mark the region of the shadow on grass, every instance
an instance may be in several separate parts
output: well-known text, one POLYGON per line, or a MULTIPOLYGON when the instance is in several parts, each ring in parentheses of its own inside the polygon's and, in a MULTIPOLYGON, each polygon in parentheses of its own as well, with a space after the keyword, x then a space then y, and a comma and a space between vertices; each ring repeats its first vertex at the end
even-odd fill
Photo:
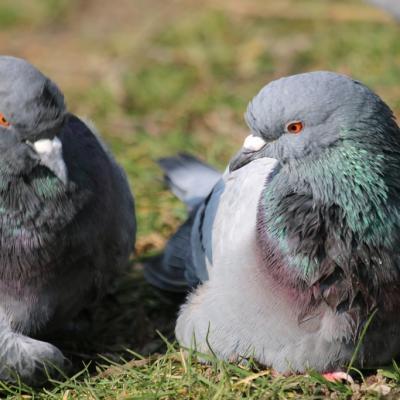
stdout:
POLYGON ((112 362, 125 362, 133 357, 132 352, 139 354, 144 357, 165 352, 166 346, 159 332, 169 341, 174 342, 174 327, 179 306, 184 300, 184 294, 173 294, 161 291, 151 286, 145 280, 143 274, 143 264, 146 260, 142 259, 133 263, 129 271, 118 279, 105 297, 96 305, 86 309, 70 324, 68 330, 59 332, 47 340, 58 346, 73 363, 73 372, 78 372, 87 365, 90 372, 95 371, 96 363, 104 364, 106 359, 112 362))

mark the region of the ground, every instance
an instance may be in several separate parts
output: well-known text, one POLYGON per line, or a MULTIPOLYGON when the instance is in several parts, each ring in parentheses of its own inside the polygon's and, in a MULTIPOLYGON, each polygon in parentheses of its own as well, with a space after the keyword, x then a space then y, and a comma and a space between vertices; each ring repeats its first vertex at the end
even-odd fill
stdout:
POLYGON ((242 117, 247 103, 265 83, 284 75, 313 70, 331 70, 351 75, 373 88, 400 116, 400 27, 389 16, 359 0, 159 0, 2 0, 0 7, 0 34, 1 52, 27 58, 58 83, 65 94, 70 110, 94 121, 118 160, 126 170, 136 198, 139 229, 136 255, 129 274, 121 279, 104 300, 82 323, 87 334, 69 340, 60 339, 60 345, 74 362, 77 375, 64 382, 54 382, 45 388, 33 389, 22 386, 0 384, 0 395, 18 398, 105 398, 156 399, 323 398, 395 398, 400 395, 400 372, 396 364, 372 371, 354 372, 356 384, 331 384, 312 371, 306 376, 277 376, 250 361, 246 366, 240 366, 211 360, 210 366, 197 363, 195 354, 185 355, 174 342, 173 321, 180 299, 153 289, 144 282, 140 266, 145 258, 161 251, 168 237, 185 217, 185 209, 164 187, 161 174, 154 162, 158 157, 182 151, 192 152, 221 170, 239 146, 248 132, 242 117), (82 359, 87 368, 82 370, 82 359))

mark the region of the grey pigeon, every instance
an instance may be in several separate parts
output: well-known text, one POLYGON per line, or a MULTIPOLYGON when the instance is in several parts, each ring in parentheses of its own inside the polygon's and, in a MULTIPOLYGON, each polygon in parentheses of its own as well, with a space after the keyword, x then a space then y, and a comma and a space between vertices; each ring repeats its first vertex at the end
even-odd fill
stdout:
POLYGON ((195 184, 209 177, 202 200, 190 205, 192 210, 188 220, 168 243, 164 258, 159 265, 147 267, 146 275, 150 282, 164 289, 184 290, 184 281, 191 292, 180 311, 176 326, 176 335, 181 345, 212 353, 223 359, 236 360, 252 356, 259 362, 280 372, 303 372, 309 368, 324 372, 338 371, 349 363, 361 336, 363 340, 355 361, 359 367, 375 366, 391 361, 400 351, 400 132, 390 108, 375 94, 358 81, 330 72, 313 72, 279 79, 265 86, 249 104, 246 117, 251 133, 218 182, 205 165, 187 156, 162 160, 168 179, 189 198, 192 191, 199 193, 201 189, 195 184), (173 180, 184 175, 185 163, 191 176, 190 186, 173 180), (170 166, 181 167, 180 173, 170 166))
POLYGON ((400 21, 400 0, 367 0, 368 2, 369 3, 383 9, 384 10, 393 16, 396 20, 400 21))
POLYGON ((67 111, 62 94, 56 85, 26 61, 12 57, 0 56, 0 321, 0 380, 12 381, 17 379, 16 374, 26 383, 36 385, 45 382, 46 375, 66 368, 68 362, 57 347, 40 339, 63 327, 84 307, 101 296, 115 276, 126 268, 129 256, 133 248, 135 236, 135 219, 133 199, 124 173, 87 125, 67 111))

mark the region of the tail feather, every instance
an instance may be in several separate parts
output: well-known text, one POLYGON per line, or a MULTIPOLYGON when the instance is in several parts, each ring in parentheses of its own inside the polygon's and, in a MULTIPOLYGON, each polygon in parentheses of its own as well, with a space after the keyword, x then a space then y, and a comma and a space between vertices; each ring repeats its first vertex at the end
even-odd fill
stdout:
POLYGON ((203 201, 211 191, 214 186, 221 177, 221 173, 210 166, 190 155, 186 154, 179 154, 179 156, 163 158, 157 161, 165 174, 165 179, 172 192, 182 201, 187 205, 190 210, 203 201))
POLYGON ((193 284, 193 278, 189 275, 193 268, 193 264, 191 244, 191 236, 193 223, 197 208, 208 196, 217 182, 221 178, 221 174, 211 167, 191 156, 187 154, 179 154, 179 156, 163 158, 157 161, 165 173, 165 180, 174 194, 186 204, 191 212, 185 223, 180 227, 167 244, 163 254, 159 257, 145 264, 144 274, 146 279, 152 284, 160 289, 175 292, 186 292, 193 284))

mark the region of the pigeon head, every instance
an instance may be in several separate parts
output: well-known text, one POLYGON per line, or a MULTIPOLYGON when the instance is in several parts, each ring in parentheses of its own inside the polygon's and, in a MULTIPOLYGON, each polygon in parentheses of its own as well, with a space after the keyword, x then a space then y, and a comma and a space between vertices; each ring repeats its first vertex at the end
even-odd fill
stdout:
POLYGON ((234 170, 259 157, 269 157, 278 159, 282 164, 307 160, 308 156, 315 157, 323 157, 325 151, 351 144, 356 148, 376 153, 379 148, 393 141, 397 142, 400 138, 399 132, 390 109, 379 97, 361 83, 348 77, 330 72, 313 72, 291 76, 274 81, 262 89, 250 103, 246 115, 246 119, 252 134, 247 137, 242 149, 231 162, 230 169, 234 170))
POLYGON ((6 174, 14 176, 28 174, 38 164, 44 165, 64 182, 66 178, 65 171, 65 165, 62 159, 61 142, 57 136, 65 123, 67 118, 67 113, 63 95, 55 84, 29 63, 24 60, 8 56, 0 56, 0 174, 6 174))

